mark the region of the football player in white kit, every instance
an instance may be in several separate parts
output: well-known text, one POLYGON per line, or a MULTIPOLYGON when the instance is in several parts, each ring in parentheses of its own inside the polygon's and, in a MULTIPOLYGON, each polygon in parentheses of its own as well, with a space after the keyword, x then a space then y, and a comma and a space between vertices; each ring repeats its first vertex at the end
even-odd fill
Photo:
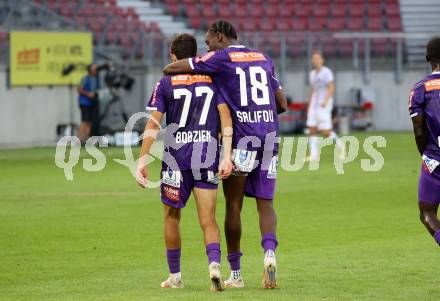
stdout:
POLYGON ((319 133, 326 138, 330 137, 335 141, 336 145, 339 150, 341 157, 345 157, 345 151, 344 146, 337 135, 332 129, 332 121, 333 97, 335 88, 333 72, 328 67, 324 66, 324 60, 323 55, 319 52, 315 51, 312 55, 312 63, 314 68, 310 73, 309 77, 310 87, 310 98, 308 104, 308 108, 307 125, 310 137, 309 139, 310 153, 308 160, 313 161, 319 160, 319 140, 317 136, 319 133))

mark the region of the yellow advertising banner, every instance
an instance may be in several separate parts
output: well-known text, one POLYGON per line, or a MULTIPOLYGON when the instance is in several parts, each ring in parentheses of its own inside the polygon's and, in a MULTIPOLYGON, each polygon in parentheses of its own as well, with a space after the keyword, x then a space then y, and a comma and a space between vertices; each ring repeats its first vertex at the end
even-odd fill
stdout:
POLYGON ((29 85, 55 85, 78 84, 86 72, 86 66, 92 62, 93 56, 93 42, 91 33, 53 32, 22 32, 16 31, 10 33, 10 81, 12 86, 29 85), (73 63, 75 67, 70 74, 63 76, 63 70, 73 63))

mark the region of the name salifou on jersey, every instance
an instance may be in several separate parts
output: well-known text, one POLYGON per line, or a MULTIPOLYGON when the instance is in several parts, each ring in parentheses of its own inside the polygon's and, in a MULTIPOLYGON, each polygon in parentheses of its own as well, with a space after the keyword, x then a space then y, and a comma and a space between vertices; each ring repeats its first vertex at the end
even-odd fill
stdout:
POLYGON ((239 121, 239 122, 250 123, 270 122, 274 122, 274 112, 271 110, 262 110, 260 111, 254 111, 250 112, 240 111, 236 111, 236 115, 239 121))
POLYGON ((422 159, 424 163, 424 164, 431 174, 440 164, 440 162, 434 159, 430 158, 423 154, 422 159))

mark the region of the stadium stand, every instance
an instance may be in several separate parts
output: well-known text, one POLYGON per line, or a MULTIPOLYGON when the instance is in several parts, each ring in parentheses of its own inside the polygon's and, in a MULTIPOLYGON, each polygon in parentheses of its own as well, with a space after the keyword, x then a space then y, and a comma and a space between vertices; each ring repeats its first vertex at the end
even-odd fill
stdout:
MULTIPOLYGON (((405 33, 418 34, 427 34, 431 36, 439 35, 440 27, 440 6, 438 0, 421 0, 417 1, 409 0, 400 0, 400 6, 403 26, 405 33)), ((406 41, 407 57, 408 61, 413 62, 417 62, 422 58, 423 60, 425 50, 426 38, 418 38, 406 41)), ((394 22, 391 18, 388 22, 394 22)))
MULTIPOLYGON (((324 37, 317 43, 329 55, 345 55, 352 51, 351 42, 339 41, 327 37, 328 33, 339 32, 398 32, 402 30, 399 5, 398 0, 375 0, 369 1, 351 0, 321 0, 317 1, 303 0, 298 1, 290 0, 279 1, 275 0, 229 1, 220 0, 214 4, 210 1, 182 0, 165 0, 164 3, 169 13, 179 18, 186 18, 188 23, 197 30, 205 30, 215 19, 224 18, 232 21, 239 31, 249 34, 260 33, 258 46, 277 56, 280 51, 280 36, 272 33, 308 32, 319 33, 324 37)), ((392 52, 393 41, 386 39, 376 39, 371 42, 374 49, 374 55, 382 56, 392 52)), ((306 41, 306 35, 287 36, 287 47, 289 54, 294 56, 303 53, 297 49, 297 44, 306 41)))
POLYGON ((153 33, 160 37, 162 36, 159 28, 155 22, 148 23, 140 20, 138 15, 133 8, 129 7, 123 8, 117 5, 116 0, 98 0, 94 1, 76 0, 33 0, 38 4, 61 15, 66 18, 73 20, 79 29, 89 30, 93 32, 94 36, 94 44, 118 45, 122 47, 124 57, 134 56, 138 58, 142 58, 144 50, 142 41, 145 33, 153 33))

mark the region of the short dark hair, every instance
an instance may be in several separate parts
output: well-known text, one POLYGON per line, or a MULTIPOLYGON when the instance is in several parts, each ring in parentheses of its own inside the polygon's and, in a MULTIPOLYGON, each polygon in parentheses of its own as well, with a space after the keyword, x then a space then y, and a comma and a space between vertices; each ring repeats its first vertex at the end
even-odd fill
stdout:
POLYGON ((174 54, 179 60, 196 56, 197 52, 197 42, 193 35, 183 33, 185 34, 180 34, 178 35, 172 40, 170 48, 170 53, 174 54))
POLYGON ((228 39, 237 40, 237 35, 236 31, 234 27, 230 22, 223 20, 219 20, 215 22, 209 27, 208 31, 215 33, 221 33, 225 35, 228 39))
POLYGON ((433 37, 428 43, 426 47, 426 60, 432 64, 430 65, 439 65, 440 63, 440 37, 433 37))

